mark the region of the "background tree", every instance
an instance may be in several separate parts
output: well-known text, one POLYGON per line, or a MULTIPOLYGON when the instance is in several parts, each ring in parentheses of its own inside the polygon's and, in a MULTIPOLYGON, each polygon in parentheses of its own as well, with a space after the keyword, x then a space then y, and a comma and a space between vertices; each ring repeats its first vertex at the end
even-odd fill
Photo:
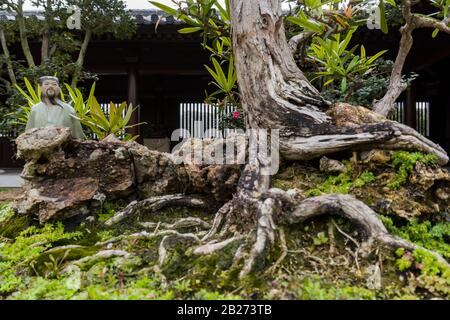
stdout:
POLYGON ((80 71, 83 67, 84 61, 89 43, 93 35, 101 36, 103 34, 108 33, 112 33, 115 37, 120 39, 129 37, 136 31, 136 26, 130 14, 126 9, 126 3, 122 0, 68 0, 67 4, 77 6, 81 11, 81 27, 84 32, 83 38, 76 62, 76 68, 71 82, 72 86, 76 86, 80 71))
MULTIPOLYGON (((0 22, 0 37, 2 48, 1 62, 6 66, 7 73, 0 75, 4 84, 3 93, 7 97, 4 105, 0 105, 3 114, 7 114, 15 111, 21 105, 26 103, 20 93, 14 89, 15 82, 22 86, 24 77, 29 79, 31 83, 37 83, 37 79, 44 74, 56 74, 64 82, 71 82, 74 88, 79 81, 95 79, 97 77, 83 69, 84 60, 89 42, 94 34, 99 36, 108 32, 119 38, 130 37, 134 32, 136 27, 126 6, 124 1, 118 0, 113 2, 100 0, 79 1, 53 0, 35 0, 31 2, 39 10, 43 11, 44 18, 42 21, 31 17, 25 17, 23 10, 23 1, 0 0, 0 9, 17 17, 12 21, 8 20, 0 22), (67 29, 66 22, 69 15, 67 8, 73 5, 79 6, 82 13, 81 31, 67 29), (19 39, 26 62, 18 60, 10 54, 9 46, 14 43, 19 39), (29 39, 40 39, 41 44, 40 57, 33 57, 28 43, 29 39)), ((12 127, 11 119, 5 117, 2 121, 2 128, 7 129, 12 127)))
POLYGON ((29 47, 28 38, 28 33, 26 25, 23 6, 24 6, 24 0, 12 1, 6 0, 2 0, 0 3, 0 8, 4 9, 10 12, 15 13, 16 17, 16 20, 19 32, 19 36, 22 49, 28 65, 31 68, 35 67, 35 63, 34 58, 29 47))
MULTIPOLYGON (((7 43, 7 35, 10 30, 10 25, 1 19, 0 24, 0 36, 1 46, 3 51, 2 60, 2 66, 5 65, 8 73, 9 78, 9 82, 5 79, 2 80, 6 85, 6 91, 11 87, 9 86, 16 84, 17 82, 14 70, 13 61, 7 43)), ((10 34, 8 38, 12 36, 10 34)))

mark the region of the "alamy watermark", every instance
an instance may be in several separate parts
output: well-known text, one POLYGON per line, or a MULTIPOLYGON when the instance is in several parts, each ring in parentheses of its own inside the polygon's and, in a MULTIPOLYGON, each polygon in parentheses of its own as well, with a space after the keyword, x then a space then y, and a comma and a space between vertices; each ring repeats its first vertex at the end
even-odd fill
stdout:
MULTIPOLYGON (((184 139, 174 147, 172 151, 172 155, 175 163, 179 164, 183 163, 201 165, 227 165, 246 164, 253 161, 258 160, 262 175, 274 175, 278 172, 280 162, 279 133, 279 129, 248 129, 247 131, 239 130, 230 134, 225 137, 217 137, 210 139, 201 138, 195 139, 190 139, 191 136, 189 131, 185 129, 177 129, 172 133, 171 140, 175 142, 179 141, 180 137, 184 139)), ((217 133, 217 129, 209 129, 204 132, 203 137, 208 137, 217 133)))
POLYGON ((66 22, 67 27, 71 30, 75 29, 77 30, 81 30, 81 10, 79 7, 75 6, 71 6, 67 8, 67 13, 72 15, 70 16, 69 16, 66 22))
POLYGON ((367 28, 371 30, 374 29, 381 29, 381 12, 379 7, 375 5, 374 5, 368 9, 368 12, 369 16, 367 20, 367 28))
MULTIPOLYGON (((368 29, 372 30, 375 29, 381 29, 381 11, 379 7, 379 1, 373 1, 373 3, 368 3, 369 7, 366 10, 369 16, 368 16, 366 24, 368 29)), ((77 6, 74 5, 67 8, 67 14, 71 14, 68 18, 66 22, 67 28, 71 30, 75 29, 77 30, 81 30, 81 9, 77 6)))

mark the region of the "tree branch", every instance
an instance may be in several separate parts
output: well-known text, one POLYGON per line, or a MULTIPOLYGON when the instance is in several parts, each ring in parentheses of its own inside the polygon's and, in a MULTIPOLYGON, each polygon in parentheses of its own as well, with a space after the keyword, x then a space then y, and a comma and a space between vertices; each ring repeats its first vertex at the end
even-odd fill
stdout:
POLYGON ((415 28, 412 21, 411 4, 410 0, 405 0, 402 13, 406 23, 400 28, 401 38, 398 53, 391 73, 389 87, 383 98, 377 101, 374 105, 374 111, 384 116, 387 116, 394 106, 395 102, 403 91, 407 88, 407 83, 402 80, 402 72, 404 64, 412 46, 413 42, 412 32, 415 28))
POLYGON ((402 12, 406 24, 400 28, 401 36, 399 49, 393 68, 390 79, 388 90, 382 99, 378 101, 374 104, 374 111, 382 115, 387 116, 394 107, 395 102, 403 91, 407 88, 407 83, 402 78, 402 72, 405 61, 411 49, 413 42, 412 32, 416 29, 423 28, 434 28, 446 33, 450 34, 450 27, 447 25, 450 21, 450 16, 441 21, 425 16, 414 14, 411 11, 411 0, 405 0, 402 12))
POLYGON ((12 63, 11 58, 7 44, 5 35, 4 31, 1 27, 0 30, 0 40, 1 44, 6 60, 8 74, 12 85, 14 85, 17 83, 12 63))
POLYGON ((77 69, 76 69, 74 74, 73 77, 71 85, 73 87, 75 87, 78 81, 84 62, 85 57, 87 50, 88 45, 90 41, 92 35, 92 31, 88 29, 85 34, 83 42, 80 49, 78 58, 76 62, 77 69))
POLYGON ((431 18, 423 16, 420 16, 413 14, 411 20, 415 27, 416 28, 435 28, 443 32, 448 33, 450 34, 450 27, 447 25, 450 21, 450 16, 448 16, 445 20, 441 21, 431 18))
POLYGON ((307 32, 303 32, 292 37, 289 41, 289 47, 291 50, 292 54, 295 54, 299 45, 303 43, 314 35, 314 32, 310 31, 305 31, 307 32))
POLYGON ((47 0, 45 10, 45 16, 44 27, 42 31, 42 35, 41 56, 41 65, 47 60, 50 58, 50 52, 49 54, 50 46, 50 24, 53 20, 52 15, 52 2, 51 0, 47 0))
POLYGON ((25 22, 25 18, 23 14, 23 5, 24 1, 23 0, 19 0, 19 1, 16 7, 16 20, 18 24, 20 37, 20 40, 23 52, 26 59, 29 67, 31 68, 35 67, 35 63, 30 49, 27 37, 27 34, 25 22))

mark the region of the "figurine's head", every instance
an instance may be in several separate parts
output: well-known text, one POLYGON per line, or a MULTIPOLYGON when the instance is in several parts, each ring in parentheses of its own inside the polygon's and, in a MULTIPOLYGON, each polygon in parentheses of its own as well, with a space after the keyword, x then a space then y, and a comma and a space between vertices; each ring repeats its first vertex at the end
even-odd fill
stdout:
POLYGON ((56 98, 61 98, 61 90, 59 84, 59 79, 56 77, 48 76, 44 76, 39 79, 41 89, 41 93, 43 98, 48 98, 52 104, 56 105, 56 98))

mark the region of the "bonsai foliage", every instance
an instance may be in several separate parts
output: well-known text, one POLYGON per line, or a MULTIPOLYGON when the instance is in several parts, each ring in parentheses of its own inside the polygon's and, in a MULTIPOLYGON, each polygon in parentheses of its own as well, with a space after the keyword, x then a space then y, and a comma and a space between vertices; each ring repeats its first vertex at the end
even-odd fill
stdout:
MULTIPOLYGON (((383 81, 391 71, 378 71, 378 59, 388 50, 383 50, 371 56, 367 55, 364 46, 353 45, 350 49, 350 45, 354 32, 361 26, 367 23, 366 9, 369 5, 363 1, 356 2, 342 9, 342 1, 338 0, 329 1, 312 0, 302 3, 296 2, 291 14, 286 17, 286 23, 295 26, 296 35, 290 39, 294 54, 303 42, 302 58, 297 62, 307 71, 307 76, 333 101, 350 101, 354 92, 360 89, 364 90, 367 80, 382 74, 382 87, 374 97, 381 98, 386 89, 386 81, 383 81)), ((232 42, 230 36, 230 24, 229 1, 223 6, 216 0, 194 1, 174 1, 179 8, 174 9, 156 1, 149 2, 190 26, 179 29, 179 33, 199 33, 203 40, 202 46, 211 53, 212 66, 205 66, 213 79, 212 84, 219 89, 208 95, 207 102, 214 102, 220 105, 232 104, 238 106, 238 111, 243 112, 239 102, 239 94, 236 84, 235 74, 232 57, 232 42)), ((226 115, 222 122, 229 124, 234 116, 226 115)), ((369 106, 373 102, 365 103, 369 98, 365 97, 365 101, 356 101, 369 106)))
POLYGON ((320 80, 324 87, 330 86, 334 87, 336 82, 340 88, 341 93, 347 93, 347 97, 353 92, 356 86, 361 86, 362 78, 371 73, 377 65, 376 60, 388 50, 383 50, 368 58, 364 46, 355 45, 348 51, 348 46, 351 40, 353 34, 356 28, 352 28, 347 33, 344 39, 341 40, 341 33, 336 34, 331 38, 324 39, 320 37, 314 37, 309 52, 309 56, 316 65, 320 71, 314 72, 315 77, 312 80, 320 80), (359 55, 354 53, 359 46, 359 55))
POLYGON ((178 32, 183 34, 192 33, 199 33, 202 41, 201 44, 204 49, 210 52, 211 66, 205 65, 206 69, 212 78, 211 84, 215 87, 215 91, 206 94, 206 98, 205 102, 214 104, 221 108, 231 105, 236 107, 236 112, 232 114, 227 114, 223 111, 219 125, 224 128, 245 128, 245 112, 242 107, 236 81, 236 72, 234 65, 232 54, 232 43, 230 35, 230 1, 226 0, 223 5, 218 0, 207 0, 199 1, 188 0, 184 1, 174 1, 178 8, 175 9, 156 1, 148 1, 152 4, 167 13, 184 22, 188 27, 181 28, 178 32))

